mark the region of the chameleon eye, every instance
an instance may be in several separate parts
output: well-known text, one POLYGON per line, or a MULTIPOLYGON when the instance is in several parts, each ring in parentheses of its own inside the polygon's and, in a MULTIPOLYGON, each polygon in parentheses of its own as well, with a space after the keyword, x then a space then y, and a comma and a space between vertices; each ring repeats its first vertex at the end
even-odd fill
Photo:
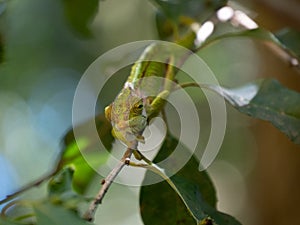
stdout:
POLYGON ((135 104, 133 108, 133 112, 136 113, 140 113, 142 110, 144 106, 143 105, 141 102, 139 102, 135 104))

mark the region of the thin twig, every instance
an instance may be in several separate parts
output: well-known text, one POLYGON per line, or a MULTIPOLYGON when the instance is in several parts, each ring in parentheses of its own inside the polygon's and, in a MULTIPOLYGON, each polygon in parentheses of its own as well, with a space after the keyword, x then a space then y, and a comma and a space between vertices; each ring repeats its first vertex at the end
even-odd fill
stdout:
POLYGON ((28 184, 12 194, 8 195, 3 199, 0 201, 0 205, 5 203, 8 202, 13 199, 17 196, 30 189, 33 187, 36 187, 40 185, 44 182, 49 179, 57 173, 57 170, 55 170, 50 173, 44 176, 33 182, 28 184))
POLYGON ((119 163, 115 166, 115 167, 102 182, 102 186, 98 193, 96 197, 91 204, 89 208, 84 215, 84 219, 88 221, 92 221, 94 220, 94 216, 98 206, 102 201, 111 184, 112 184, 117 175, 119 174, 123 167, 129 163, 128 161, 130 158, 132 154, 132 148, 127 148, 127 149, 119 163))

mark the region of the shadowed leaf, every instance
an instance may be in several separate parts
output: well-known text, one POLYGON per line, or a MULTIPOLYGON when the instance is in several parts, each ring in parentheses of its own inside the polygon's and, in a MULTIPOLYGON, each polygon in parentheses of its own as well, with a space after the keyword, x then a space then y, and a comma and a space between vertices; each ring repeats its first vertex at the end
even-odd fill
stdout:
POLYGON ((271 122, 274 126, 287 135, 290 140, 297 144, 300 144, 300 93, 297 92, 284 87, 278 81, 271 79, 267 79, 247 84, 239 88, 229 89, 218 87, 214 87, 212 88, 221 95, 234 107, 241 112, 253 117, 271 122))
POLYGON ((225 5, 226 5, 227 1, 223 0, 214 0, 210 1, 200 0, 151 0, 158 9, 160 11, 169 19, 174 20, 172 21, 178 22, 180 17, 186 16, 187 17, 194 18, 195 20, 199 20, 200 18, 204 19, 203 18, 208 16, 217 9, 225 5))
MULTIPOLYGON (((198 169, 199 165, 196 159, 192 156, 186 164, 174 175, 170 177, 169 182, 165 181, 141 187, 140 200, 141 214, 145 225, 152 224, 160 225, 177 224, 216 224, 239 225, 240 223, 230 216, 217 211, 215 208, 216 202, 215 190, 210 179, 205 171, 200 172, 198 169)), ((168 135, 157 156, 155 157, 154 162, 159 162, 169 157, 177 145, 181 153, 190 154, 188 150, 174 138, 168 135)), ((142 184, 149 184, 157 175, 149 171, 148 170, 142 184)), ((174 157, 170 164, 176 165, 178 157, 174 157)), ((170 172, 164 172, 165 176, 170 172)))
POLYGON ((62 0, 64 6, 65 14, 66 17, 70 25, 75 31, 83 36, 90 36, 91 34, 90 30, 89 29, 89 25, 96 14, 98 10, 98 8, 99 0, 88 0, 84 1, 78 0, 62 0))
POLYGON ((157 8, 156 17, 156 24, 158 32, 160 39, 167 40, 171 37, 173 38, 179 35, 180 39, 190 32, 190 25, 194 22, 202 22, 210 16, 219 8, 226 5, 227 1, 221 0, 208 1, 200 0, 151 0, 157 8))
POLYGON ((286 28, 280 31, 275 34, 276 36, 284 46, 285 46, 299 58, 300 58, 300 32, 298 31, 286 28))

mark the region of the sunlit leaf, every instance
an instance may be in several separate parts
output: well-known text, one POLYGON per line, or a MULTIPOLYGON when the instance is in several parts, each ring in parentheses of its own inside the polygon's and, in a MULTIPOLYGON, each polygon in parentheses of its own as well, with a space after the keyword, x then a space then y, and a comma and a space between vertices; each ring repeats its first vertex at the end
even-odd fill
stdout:
POLYGON ((38 204, 38 203, 34 205, 34 210, 36 215, 37 225, 65 225, 69 224, 76 225, 86 225, 90 224, 82 219, 76 214, 62 207, 56 205, 52 205, 51 203, 44 202, 40 204, 38 204))
POLYGON ((247 84, 239 88, 229 89, 219 87, 215 88, 215 91, 222 95, 231 105, 241 112, 253 117, 271 122, 274 126, 287 135, 290 140, 297 144, 300 144, 300 93, 289 89, 281 85, 278 81, 271 79, 267 79, 247 84))
MULTIPOLYGON (((107 121, 103 115, 98 115, 95 119, 96 126, 99 136, 96 140, 92 139, 88 133, 79 137, 75 141, 73 130, 69 131, 64 138, 65 148, 60 158, 57 168, 59 170, 68 165, 71 165, 75 167, 75 170, 73 182, 73 186, 78 193, 83 193, 86 188, 91 181, 92 178, 96 173, 92 167, 96 167, 100 165, 105 163, 109 155, 107 151, 111 149, 112 143, 114 139, 111 133, 111 124, 107 121), (106 149, 99 149, 95 147, 95 143, 99 142, 99 138, 101 140, 105 148, 106 149)), ((88 122, 83 124, 75 128, 77 129, 84 129, 84 131, 89 124, 88 122)))
POLYGON ((89 29, 89 26, 92 21, 98 10, 98 8, 99 0, 88 0, 84 1, 80 0, 62 0, 64 7, 65 11, 65 15, 69 23, 74 30, 78 33, 84 36, 89 36, 91 33, 89 29))
MULTIPOLYGON (((201 172, 198 170, 199 164, 196 159, 192 156, 188 162, 174 175, 170 177, 169 182, 165 181, 146 186, 142 185, 140 196, 141 215, 145 225, 156 224, 162 224, 166 225, 170 224, 197 224, 211 224, 227 224, 238 225, 239 223, 232 217, 219 212, 215 209, 216 205, 216 201, 215 190, 210 179, 205 171, 201 172)), ((175 147, 179 144, 179 152, 189 154, 187 149, 174 138, 168 135, 157 156, 155 157, 154 162, 160 162, 169 156, 173 151, 175 147)), ((142 183, 147 184, 157 175, 149 171, 148 171, 142 183)), ((176 157, 170 164, 177 165, 176 157)), ((169 173, 165 170, 165 176, 169 173)))

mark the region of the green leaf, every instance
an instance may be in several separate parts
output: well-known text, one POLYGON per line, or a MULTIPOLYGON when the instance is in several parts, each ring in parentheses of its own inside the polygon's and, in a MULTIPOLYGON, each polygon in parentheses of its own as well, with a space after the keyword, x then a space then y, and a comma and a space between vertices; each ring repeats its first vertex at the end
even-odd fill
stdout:
POLYGON ((0 35, 0 62, 1 64, 4 60, 4 47, 3 38, 1 34, 0 35))
POLYGON ((80 0, 62 0, 64 7, 65 15, 67 19, 73 30, 85 37, 92 35, 88 27, 98 10, 98 8, 99 0, 88 0, 84 1, 80 0))
POLYGON ((208 16, 217 9, 225 5, 226 5, 227 1, 223 0, 214 0, 210 1, 200 0, 151 0, 157 7, 167 18, 172 20, 176 22, 179 22, 180 17, 184 16, 188 17, 193 18, 196 20, 199 20, 199 18, 203 18, 208 16))
POLYGON ((299 58, 300 58, 300 32, 298 31, 286 28, 282 30, 281 30, 275 34, 275 35, 284 46, 290 50, 299 58))
POLYGON ((70 167, 67 167, 61 171, 49 181, 48 186, 48 191, 50 196, 56 195, 60 195, 66 192, 72 191, 72 180, 74 172, 74 169, 70 167))
POLYGON ((56 169, 58 171, 67 166, 72 165, 75 169, 73 184, 74 189, 79 193, 83 193, 91 181, 92 178, 96 173, 92 167, 97 167, 102 164, 104 164, 109 156, 107 150, 110 150, 114 139, 111 133, 111 125, 102 114, 95 118, 95 120, 89 121, 76 127, 75 129, 84 130, 88 130, 89 126, 91 122, 95 122, 99 137, 95 139, 92 138, 88 133, 84 134, 75 140, 73 129, 68 132, 64 138, 65 148, 62 153, 56 169), (102 142, 105 148, 106 149, 99 149, 95 147, 95 143, 99 142, 99 138, 102 142))
MULTIPOLYGON (((205 171, 200 172, 198 169, 199 165, 196 159, 192 156, 188 162, 174 175, 169 178, 169 180, 145 186, 145 184, 149 184, 157 175, 147 170, 140 193, 140 205, 142 218, 145 224, 146 225, 155 224, 157 225, 162 224, 166 225, 171 224, 201 224, 212 224, 213 222, 219 224, 237 225, 239 224, 234 218, 219 212, 215 209, 216 201, 215 189, 210 179, 205 171)), ((154 162, 159 162, 167 158, 172 153, 176 146, 181 153, 189 154, 188 150, 174 138, 170 135, 168 135, 157 156, 155 157, 154 162)), ((179 161, 175 161, 179 158, 175 156, 171 161, 169 171, 172 170, 172 166, 177 165, 179 161)), ((164 172, 164 175, 168 175, 170 172, 164 172)))
POLYGON ((237 32, 231 32, 215 36, 212 37, 207 39, 207 41, 203 44, 206 45, 211 44, 211 43, 219 41, 226 38, 232 38, 236 37, 241 38, 250 38, 259 40, 264 41, 268 41, 280 46, 280 47, 284 47, 283 46, 280 42, 275 36, 275 35, 268 31, 262 28, 258 28, 256 29, 248 30, 237 32))
MULTIPOLYGON (((208 1, 200 0, 151 0, 157 8, 156 17, 156 24, 158 32, 160 38, 164 40, 169 40, 170 37, 175 37, 180 39, 184 38, 185 39, 192 35, 189 33, 195 33, 190 30, 190 24, 196 21, 200 22, 204 21, 210 16, 219 8, 226 5, 227 1, 221 0, 208 1)), ((191 41, 194 42, 194 39, 191 41)))
POLYGON ((36 215, 37 225, 70 225, 86 225, 90 224, 82 219, 77 215, 71 211, 59 206, 53 205, 52 204, 47 202, 45 202, 38 204, 34 204, 34 206, 33 207, 36 215))
POLYGON ((203 198, 201 193, 199 190, 199 184, 193 183, 189 181, 184 178, 175 175, 170 179, 175 185, 178 191, 186 205, 192 213, 195 218, 199 224, 210 224, 213 222, 217 224, 227 225, 239 225, 240 223, 232 217, 216 210, 215 207, 210 206, 203 198))
POLYGON ((300 35, 299 32, 283 31, 276 36, 272 33, 262 28, 256 28, 258 29, 247 30, 239 32, 235 32, 227 33, 209 38, 206 42, 204 42, 200 48, 202 48, 208 45, 216 42, 226 38, 232 38, 236 37, 241 38, 249 38, 271 43, 279 47, 279 50, 283 52, 278 51, 278 54, 286 60, 286 56, 288 56, 289 63, 294 66, 299 66, 300 49, 299 42, 300 35))
POLYGON ((20 223, 9 221, 1 217, 0 218, 0 225, 20 225, 23 223, 20 223))
POLYGON ((297 144, 300 144, 300 93, 297 92, 284 87, 278 81, 271 79, 266 79, 245 85, 239 88, 229 89, 218 87, 211 88, 221 95, 234 107, 241 112, 246 114, 252 117, 271 122, 274 126, 287 135, 290 140, 297 144))
POLYGON ((72 182, 74 171, 74 169, 70 167, 67 167, 62 170, 49 181, 48 186, 48 201, 56 205, 61 205, 65 208, 73 211, 74 212, 78 212, 78 206, 80 203, 89 201, 89 199, 87 199, 80 195, 74 192, 72 182))

